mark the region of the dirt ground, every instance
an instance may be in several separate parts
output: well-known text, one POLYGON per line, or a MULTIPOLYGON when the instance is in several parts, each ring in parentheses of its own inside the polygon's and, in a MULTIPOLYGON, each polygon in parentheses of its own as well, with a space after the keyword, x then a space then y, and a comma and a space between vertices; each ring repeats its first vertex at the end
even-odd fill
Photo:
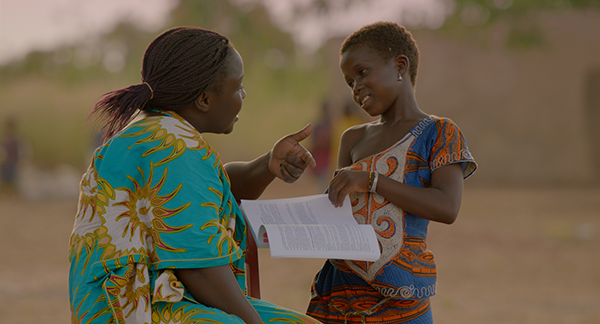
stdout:
MULTIPOLYGON (((436 254, 438 266, 438 294, 432 300, 435 323, 445 324, 486 323, 543 323, 547 324, 600 323, 600 188, 580 188, 522 189, 469 187, 467 182, 460 217, 454 225, 431 224, 428 247, 436 254)), ((68 290, 68 241, 76 206, 76 200, 48 201, 30 201, 0 197, 0 273, 0 323, 22 324, 37 323, 69 323, 68 290)), ((261 293, 263 299, 303 312, 308 304, 310 281, 325 260, 315 259, 271 259, 268 250, 260 250, 261 293)), ((320 192, 309 179, 296 185, 274 184, 262 197, 271 198, 313 194, 320 192)))

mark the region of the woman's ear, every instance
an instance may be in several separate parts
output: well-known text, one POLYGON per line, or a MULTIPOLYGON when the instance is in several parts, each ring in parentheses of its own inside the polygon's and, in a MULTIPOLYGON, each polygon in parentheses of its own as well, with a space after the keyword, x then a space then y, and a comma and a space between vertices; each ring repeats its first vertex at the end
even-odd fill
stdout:
POLYGON ((208 95, 207 92, 204 92, 194 101, 196 108, 203 112, 207 112, 209 109, 210 100, 208 95))

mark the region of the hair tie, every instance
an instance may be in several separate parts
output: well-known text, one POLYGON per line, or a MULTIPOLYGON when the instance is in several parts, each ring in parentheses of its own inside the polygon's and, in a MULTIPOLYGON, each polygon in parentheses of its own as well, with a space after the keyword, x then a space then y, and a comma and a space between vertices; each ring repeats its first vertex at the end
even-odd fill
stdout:
POLYGON ((150 84, 144 81, 143 84, 147 85, 148 89, 149 88, 151 92, 151 96, 150 100, 153 99, 154 94, 153 91, 152 87, 149 85, 150 84))

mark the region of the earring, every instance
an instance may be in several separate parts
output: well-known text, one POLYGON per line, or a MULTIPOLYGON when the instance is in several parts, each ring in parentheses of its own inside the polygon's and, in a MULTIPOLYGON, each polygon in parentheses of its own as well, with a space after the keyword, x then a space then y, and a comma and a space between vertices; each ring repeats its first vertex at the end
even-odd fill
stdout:
POLYGON ((398 81, 402 81, 403 79, 401 73, 399 73, 398 77, 398 81))

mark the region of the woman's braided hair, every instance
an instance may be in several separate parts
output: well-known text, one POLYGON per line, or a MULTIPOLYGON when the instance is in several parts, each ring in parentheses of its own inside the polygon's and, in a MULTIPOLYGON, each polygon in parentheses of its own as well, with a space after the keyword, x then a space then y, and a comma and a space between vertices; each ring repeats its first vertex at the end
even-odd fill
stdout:
POLYGON ((110 138, 122 129, 142 110, 178 110, 191 104, 203 93, 208 90, 224 71, 221 71, 231 51, 228 39, 220 34, 207 30, 191 27, 178 27, 166 31, 153 40, 148 47, 144 55, 141 73, 142 83, 106 93, 96 104, 92 114, 98 114, 105 122, 106 138, 110 138))
POLYGON ((377 22, 372 24, 363 26, 345 39, 341 47, 340 56, 355 46, 366 46, 380 55, 386 62, 394 58, 399 55, 405 55, 409 61, 409 75, 414 88, 416 85, 420 53, 415 40, 412 35, 405 27, 393 22, 377 22))

